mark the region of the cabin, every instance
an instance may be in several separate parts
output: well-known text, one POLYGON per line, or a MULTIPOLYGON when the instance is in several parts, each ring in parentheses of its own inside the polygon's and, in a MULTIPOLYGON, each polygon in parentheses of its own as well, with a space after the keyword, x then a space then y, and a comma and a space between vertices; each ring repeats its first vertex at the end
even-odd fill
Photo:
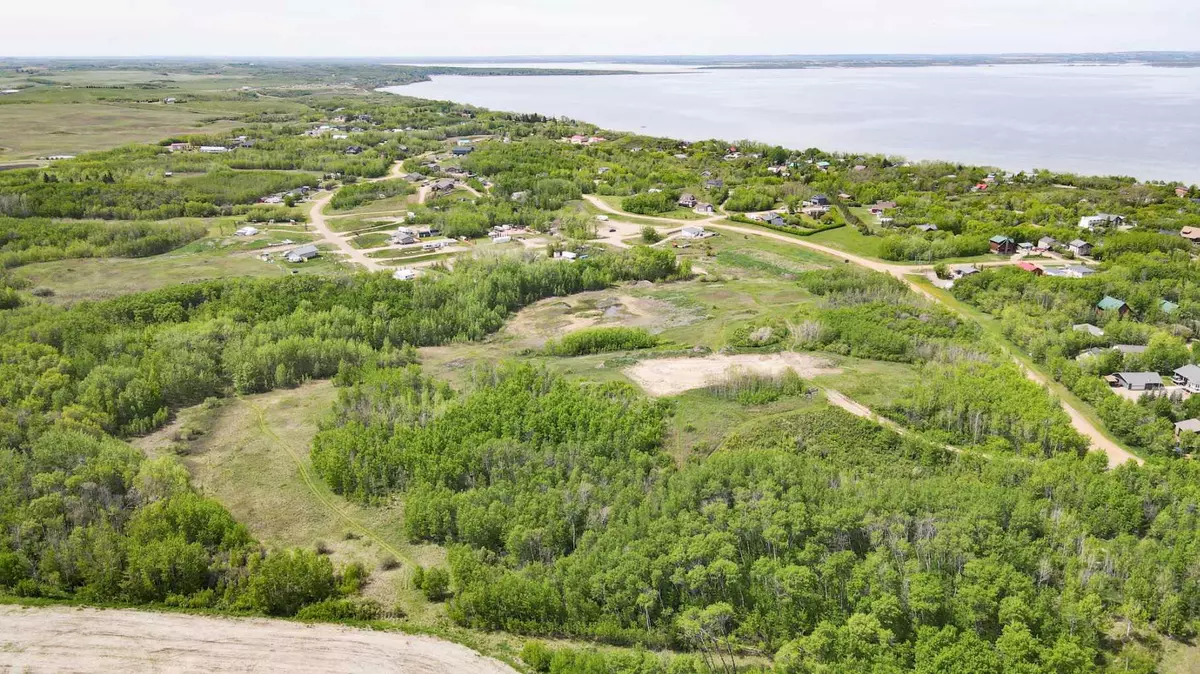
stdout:
POLYGON ((1200 241, 1200 227, 1184 226, 1180 232, 1181 237, 1186 239, 1194 243, 1195 242, 1200 241))
POLYGON ((1177 439, 1184 433, 1195 433, 1200 432, 1200 419, 1193 418, 1181 421, 1174 424, 1175 430, 1175 436, 1177 439))
POLYGON ((783 216, 778 213, 772 213, 763 218, 763 223, 774 226, 786 226, 787 223, 783 216))
POLYGON ((1097 310, 1103 313, 1115 313, 1120 316, 1125 316, 1129 311, 1129 307, 1125 301, 1105 295, 1096 305, 1097 310))
POLYGON ((1192 393, 1200 393, 1200 366, 1193 364, 1189 364, 1174 370, 1172 380, 1177 384, 1185 387, 1185 390, 1192 393))
POLYGON ((678 203, 679 206, 687 208, 694 208, 698 203, 698 199, 693 194, 685 193, 680 196, 678 203))
POLYGON ((1042 250, 1051 250, 1060 244, 1054 237, 1046 236, 1038 240, 1037 247, 1042 250))
POLYGON ((1089 256, 1092 254, 1093 248, 1091 244, 1080 239, 1075 239, 1068 243, 1067 245, 1069 252, 1077 256, 1089 256))
POLYGON ((446 193, 452 191, 455 187, 456 184, 454 180, 450 179, 442 179, 433 182, 430 188, 433 192, 446 193))
POLYGON ((991 252, 999 254, 1005 254, 1014 253, 1016 246, 1015 241, 1009 237, 1004 235, 995 235, 989 239, 989 243, 991 252))
POLYGON ((465 146, 461 146, 453 148, 451 152, 455 156, 466 156, 472 153, 475 149, 475 147, 470 145, 465 146))
POLYGON ((816 206, 830 206, 831 202, 827 196, 823 194, 817 194, 809 199, 810 203, 816 206))
POLYGON ((1186 198, 1190 192, 1189 187, 1179 186, 1175 188, 1175 192, 1176 196, 1182 198, 1186 198))
POLYGON ((285 254, 285 259, 290 262, 295 263, 301 263, 317 257, 320 253, 315 245, 310 244, 293 249, 285 254))
POLYGON ((1162 312, 1168 315, 1172 314, 1179 309, 1179 305, 1178 304, 1162 298, 1159 303, 1159 307, 1162 312))
POLYGON ((1107 350, 1097 347, 1093 347, 1080 352, 1075 358, 1076 361, 1082 361, 1102 356, 1107 350))
POLYGON ((1105 335, 1105 331, 1101 328, 1092 324, 1077 324, 1073 326, 1073 331, 1078 332, 1085 332, 1094 337, 1101 337, 1105 335))
POLYGON ((1118 344, 1111 347, 1111 350, 1118 352, 1123 356, 1136 355, 1140 355, 1144 354, 1147 348, 1145 345, 1127 344, 1118 344))
POLYGON ((1034 248, 1034 244, 1027 242, 1022 242, 1017 244, 1018 251, 1024 253, 1028 254, 1033 252, 1034 248))
POLYGON ((719 189, 724 187, 724 183, 722 179, 712 179, 705 182, 705 188, 710 190, 715 189, 719 189))
POLYGON ((1132 391, 1143 391, 1158 390, 1164 388, 1161 376, 1156 372, 1119 372, 1113 375, 1118 385, 1132 391))
POLYGON ((710 203, 702 202, 698 203, 694 209, 698 213, 711 215, 715 213, 715 207, 710 203))
POLYGON ((1027 262, 1020 262, 1015 266, 1025 271, 1032 273, 1037 276, 1041 276, 1045 271, 1039 266, 1035 264, 1027 262))
POLYGON ((980 271, 975 265, 969 264, 962 265, 956 265, 951 267, 950 272, 952 278, 957 279, 979 273, 980 271))
POLYGON ((934 224, 923 224, 915 226, 914 229, 923 232, 929 232, 938 231, 938 227, 934 224))
POLYGON ((1096 273, 1096 269, 1082 265, 1067 265, 1062 271, 1064 276, 1071 278, 1081 279, 1096 273))

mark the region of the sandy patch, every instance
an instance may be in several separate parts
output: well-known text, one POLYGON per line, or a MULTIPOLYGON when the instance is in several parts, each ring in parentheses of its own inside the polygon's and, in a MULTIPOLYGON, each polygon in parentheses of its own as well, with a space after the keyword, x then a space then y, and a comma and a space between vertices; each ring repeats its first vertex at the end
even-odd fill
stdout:
POLYGON ((577 330, 599 326, 643 327, 652 332, 659 332, 668 328, 692 323, 703 318, 663 300, 614 293, 610 291, 596 291, 543 300, 518 312, 507 324, 505 332, 531 347, 541 346, 546 341, 577 330))
POLYGON ((145 672, 227 672, 272 671, 327 673, 338 672, 403 672, 407 674, 452 674, 456 673, 511 674, 514 669, 462 646, 430 637, 354 629, 332 625, 312 625, 265 619, 236 619, 138 611, 0 606, 0 671, 145 672))
POLYGON ((624 370, 624 374, 653 396, 671 396, 710 385, 735 368, 754 373, 776 375, 791 369, 804 379, 827 374, 836 374, 842 372, 824 358, 807 354, 788 352, 772 354, 715 355, 704 357, 687 357, 643 360, 624 370))

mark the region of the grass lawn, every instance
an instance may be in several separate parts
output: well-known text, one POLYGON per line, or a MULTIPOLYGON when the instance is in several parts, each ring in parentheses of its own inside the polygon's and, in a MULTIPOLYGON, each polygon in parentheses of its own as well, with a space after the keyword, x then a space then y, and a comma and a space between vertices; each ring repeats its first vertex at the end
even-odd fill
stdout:
MULTIPOLYGON (((416 194, 399 195, 379 200, 370 201, 352 209, 336 210, 328 205, 323 212, 328 216, 357 215, 389 215, 404 216, 416 202, 416 194)), ((331 224, 338 221, 334 219, 331 224)))
POLYGON ((390 238, 391 234, 387 232, 370 232, 372 233, 361 234, 350 239, 348 243, 355 248, 364 249, 376 248, 387 245, 390 238))
MULTIPOLYGON (((654 217, 661 217, 682 220, 682 221, 703 219, 709 217, 696 213, 690 209, 680 207, 670 211, 654 214, 654 217)), ((621 203, 625 197, 621 196, 606 195, 598 197, 611 207, 624 213, 621 203)), ((630 214, 631 216, 636 217, 636 214, 630 214)))

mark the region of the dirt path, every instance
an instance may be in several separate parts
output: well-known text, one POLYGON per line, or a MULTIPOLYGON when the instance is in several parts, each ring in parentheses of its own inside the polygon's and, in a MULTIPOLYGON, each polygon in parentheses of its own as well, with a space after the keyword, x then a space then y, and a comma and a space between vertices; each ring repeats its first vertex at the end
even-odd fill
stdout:
POLYGON ((726 376, 739 371, 770 376, 779 375, 790 369, 803 378, 840 373, 840 369, 833 366, 824 358, 804 353, 784 352, 772 354, 713 355, 700 357, 660 358, 645 359, 624 370, 624 374, 653 396, 671 396, 721 382, 726 376))
POLYGON ((331 244, 337 248, 338 252, 352 262, 360 265, 370 271, 379 271, 382 267, 377 260, 367 257, 366 250, 354 248, 350 243, 348 239, 331 230, 327 222, 323 210, 329 203, 335 193, 331 192, 313 202, 309 214, 311 222, 318 236, 314 239, 313 243, 326 243, 331 244))
POLYGON ((67 607, 31 608, 0 606, 0 671, 141 672, 230 672, 275 671, 324 673, 399 672, 406 674, 514 674, 514 669, 460 645, 430 637, 379 631, 359 630, 333 625, 309 625, 279 620, 223 618, 129 610, 102 610, 67 607))
MULTIPOLYGON (((915 292, 954 311, 954 307, 948 306, 937 297, 915 282, 909 275, 933 268, 916 266, 889 264, 855 255, 813 242, 769 231, 721 223, 722 215, 703 220, 690 222, 715 229, 764 237, 811 249, 874 271, 890 274, 904 282, 915 292)), ((1123 449, 1107 437, 1077 409, 1066 401, 1060 398, 1060 404, 1070 417, 1072 426, 1090 442, 1091 451, 1103 451, 1106 455, 1111 468, 1132 460, 1141 465, 1145 461, 1123 449)), ((1043 386, 1049 386, 1042 374, 1027 367, 1009 351, 1027 377, 1043 386)), ((593 195, 584 195, 588 202, 607 212, 625 215, 593 195)), ((979 263, 976 266, 992 266, 1012 264, 1010 260, 979 263)), ((661 222, 678 222, 670 219, 648 216, 639 217, 661 222)))

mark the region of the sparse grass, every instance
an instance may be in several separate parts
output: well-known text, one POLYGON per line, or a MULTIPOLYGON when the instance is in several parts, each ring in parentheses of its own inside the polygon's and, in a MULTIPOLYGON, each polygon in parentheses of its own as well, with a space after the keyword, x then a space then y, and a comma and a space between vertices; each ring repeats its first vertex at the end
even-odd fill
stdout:
POLYGON ((387 244, 391 234, 384 232, 372 232, 370 233, 362 234, 354 237, 349 240, 350 245, 359 249, 368 249, 381 247, 387 244))

